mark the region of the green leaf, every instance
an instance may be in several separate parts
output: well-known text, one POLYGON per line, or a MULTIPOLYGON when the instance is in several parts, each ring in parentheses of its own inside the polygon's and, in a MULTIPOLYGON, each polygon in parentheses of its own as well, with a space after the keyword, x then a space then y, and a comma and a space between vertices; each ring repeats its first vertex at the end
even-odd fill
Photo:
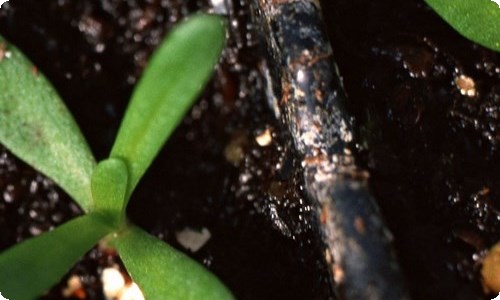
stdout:
POLYGON ((92 193, 96 210, 113 219, 114 224, 119 224, 123 217, 125 212, 125 200, 127 189, 128 171, 126 165, 121 159, 115 158, 110 158, 100 162, 93 171, 91 181, 91 185, 92 193))
POLYGON ((78 127, 57 93, 46 79, 20 51, 0 37, 0 142, 17 156, 58 183, 84 210, 88 211, 91 205, 90 182, 90 176, 95 163, 87 144, 78 127))
POLYGON ((153 56, 134 92, 110 156, 121 158, 126 162, 130 172, 129 176, 128 197, 167 139, 182 119, 208 80, 221 52, 224 41, 224 25, 220 17, 205 15, 196 15, 183 22, 172 31, 153 56))
POLYGON ((110 232, 111 228, 102 223, 100 216, 90 214, 72 220, 53 230, 28 240, 10 248, 0 254, 0 290, 6 298, 14 300, 33 300, 42 294, 59 281, 64 274, 93 246, 103 237, 110 232))
POLYGON ((490 0, 425 0, 438 14, 456 30, 465 37, 483 46, 496 51, 500 51, 500 10, 499 5, 490 0))
POLYGON ((219 280, 202 266, 190 258, 161 241, 136 227, 129 227, 117 237, 114 243, 120 256, 132 278, 141 287, 146 299, 154 300, 159 299, 175 299, 192 300, 196 299, 207 300, 216 300, 233 299, 232 294, 219 280))

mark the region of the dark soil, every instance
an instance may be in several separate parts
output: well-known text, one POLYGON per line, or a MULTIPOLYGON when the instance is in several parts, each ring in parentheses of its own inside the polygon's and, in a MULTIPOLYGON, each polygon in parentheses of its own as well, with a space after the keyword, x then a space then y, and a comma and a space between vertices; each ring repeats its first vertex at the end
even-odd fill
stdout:
MULTIPOLYGON (((259 44, 249 18, 245 1, 233 3, 230 41, 213 82, 170 140, 133 195, 128 212, 131 219, 152 233, 191 255, 218 275, 240 299, 324 299, 329 297, 328 271, 323 263, 323 246, 320 240, 313 207, 303 195, 300 168, 287 133, 282 130, 266 106, 262 79, 256 67, 259 44), (197 230, 207 227, 212 237, 200 251, 191 254, 176 241, 175 232, 186 228, 197 230), (273 139, 269 146, 259 146, 255 138, 267 129, 272 132, 273 139)), ((25 52, 52 82, 75 116, 98 159, 104 158, 110 149, 130 94, 152 51, 172 24, 191 12, 207 6, 201 1, 124 1, 120 0, 80 1, 11 0, 0 9, 0 32, 25 52)), ((0 147, 0 250, 54 227, 79 214, 79 210, 62 190, 0 147)), ((113 253, 105 253, 95 248, 88 253, 44 299, 59 299, 71 273, 80 275, 85 289, 74 294, 74 298, 103 299, 99 275, 103 268, 117 262, 113 253)))
POLYGON ((395 244, 413 299, 492 299, 492 295, 484 295, 479 274, 481 259, 487 249, 500 239, 500 55, 467 41, 455 32, 420 0, 397 1, 325 0, 323 4, 331 40, 349 98, 351 110, 356 117, 364 151, 359 152, 359 160, 370 170, 372 188, 395 239, 395 244), (476 96, 462 95, 455 81, 462 75, 470 77, 475 82, 476 96))

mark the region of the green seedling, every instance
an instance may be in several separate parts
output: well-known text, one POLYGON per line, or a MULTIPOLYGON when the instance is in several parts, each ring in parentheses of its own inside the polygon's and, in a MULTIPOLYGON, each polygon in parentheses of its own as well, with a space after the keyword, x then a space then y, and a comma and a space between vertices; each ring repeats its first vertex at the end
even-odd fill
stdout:
POLYGON ((6 298, 17 300, 33 300, 53 286, 91 248, 101 239, 116 249, 134 281, 138 283, 147 299, 233 299, 232 295, 218 279, 193 260, 129 222, 125 214, 127 203, 137 184, 165 142, 184 116, 208 80, 219 57, 224 43, 225 28, 219 16, 195 15, 176 27, 153 55, 140 81, 134 91, 109 158, 97 164, 79 128, 56 92, 43 75, 32 73, 33 65, 21 52, 0 37, 0 142, 21 159, 51 178, 77 202, 85 213, 55 229, 16 245, 0 253, 0 290, 6 298))
POLYGON ((496 51, 500 51, 500 12, 499 1, 485 0, 425 0, 430 7, 457 31, 465 37, 483 46, 496 51))

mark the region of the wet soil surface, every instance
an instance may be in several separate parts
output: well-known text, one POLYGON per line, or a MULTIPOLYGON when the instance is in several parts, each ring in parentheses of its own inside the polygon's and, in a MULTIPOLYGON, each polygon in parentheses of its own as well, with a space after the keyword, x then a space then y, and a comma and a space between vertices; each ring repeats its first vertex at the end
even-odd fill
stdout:
POLYGON ((457 34, 421 1, 368 1, 352 0, 348 1, 324 0, 323 5, 327 26, 350 102, 350 108, 357 120, 359 142, 364 148, 358 155, 358 160, 370 171, 372 188, 395 239, 395 244, 413 299, 492 299, 494 295, 484 295, 479 273, 482 258, 487 249, 500 239, 500 55, 471 43, 457 34))
MULTIPOLYGON (((258 40, 249 19, 246 1, 233 3, 229 44, 213 82, 170 140, 133 195, 128 211, 130 219, 152 233, 184 251, 216 273, 240 299, 326 299, 330 294, 328 271, 323 263, 323 249, 313 207, 303 194, 301 171, 288 134, 282 130, 266 106, 262 77, 257 70, 258 40), (206 228, 212 236, 198 252, 192 253, 177 242, 176 233, 188 229, 197 231, 206 228)), ((52 82, 75 116, 98 159, 104 158, 110 149, 130 94, 152 51, 172 24, 191 12, 207 6, 201 1, 125 1, 119 0, 85 1, 11 0, 0 9, 0 33, 22 49, 52 82)), ((77 215, 82 213, 56 185, 21 162, 0 146, 0 250, 52 228, 77 215)), ((103 299, 102 288, 99 277, 104 267, 120 263, 114 254, 94 247, 44 299, 60 299, 71 275, 79 275, 84 287, 71 294, 72 299, 103 299)))

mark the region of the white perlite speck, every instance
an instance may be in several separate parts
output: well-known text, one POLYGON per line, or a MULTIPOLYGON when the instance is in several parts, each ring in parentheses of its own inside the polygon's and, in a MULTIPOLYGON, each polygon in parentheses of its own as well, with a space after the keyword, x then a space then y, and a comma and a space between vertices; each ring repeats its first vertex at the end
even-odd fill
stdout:
MULTIPOLYGON (((2 5, 3 4, 5 3, 9 0, 0 0, 0 9, 2 5)), ((0 300, 4 300, 5 298, 2 297, 0 293, 0 300)))
POLYGON ((192 252, 196 252, 204 246, 208 241, 211 237, 210 231, 206 228, 202 228, 201 232, 199 232, 189 228, 186 228, 181 231, 176 232, 176 238, 179 243, 186 249, 190 250, 192 252))
POLYGON ((118 298, 123 291, 125 287, 125 280, 119 270, 115 268, 107 268, 102 271, 101 280, 103 284, 103 289, 105 297, 109 300, 118 298))
POLYGON ((266 128, 262 133, 257 136, 256 137, 255 139, 259 146, 264 147, 270 145, 272 141, 272 134, 269 128, 266 128))
MULTIPOLYGON (((4 298, 0 292, 0 300, 9 300, 5 298, 5 296, 4 298)), ((1 5, 1 4, 0 3, 0 5, 1 5)))
POLYGON ((107 300, 143 300, 145 299, 138 285, 134 281, 130 284, 126 284, 125 279, 121 273, 117 268, 113 267, 108 268, 104 269, 101 276, 101 280, 103 284, 103 291, 105 296, 107 300))

